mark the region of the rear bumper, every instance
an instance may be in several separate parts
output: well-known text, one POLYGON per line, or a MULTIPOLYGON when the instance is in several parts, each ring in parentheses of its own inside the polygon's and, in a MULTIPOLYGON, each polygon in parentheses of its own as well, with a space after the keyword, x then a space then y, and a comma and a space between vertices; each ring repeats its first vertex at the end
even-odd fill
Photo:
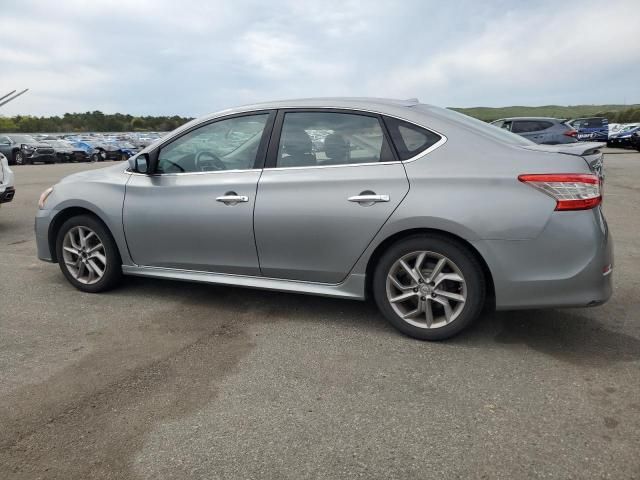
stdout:
POLYGON ((513 309, 559 307, 578 307, 598 305, 608 301, 612 292, 613 245, 609 230, 600 208, 586 211, 554 212, 545 229, 537 239, 514 241, 491 240, 474 243, 487 262, 494 278, 497 309, 513 309))

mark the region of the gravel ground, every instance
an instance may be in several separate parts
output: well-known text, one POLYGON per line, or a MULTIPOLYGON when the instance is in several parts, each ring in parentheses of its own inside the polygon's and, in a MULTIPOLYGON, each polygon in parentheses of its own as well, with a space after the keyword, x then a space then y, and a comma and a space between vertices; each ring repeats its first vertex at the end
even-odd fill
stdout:
POLYGON ((85 294, 71 288, 56 266, 36 260, 32 218, 40 192, 68 173, 102 166, 81 164, 15 167, 17 197, 0 209, 0 479, 26 479, 291 478, 576 478, 640 478, 640 241, 640 154, 609 150, 606 157, 605 211, 616 243, 615 292, 609 304, 589 309, 489 313, 463 335, 444 343, 423 343, 402 336, 387 326, 372 304, 234 288, 130 278, 121 289, 102 295, 85 294))

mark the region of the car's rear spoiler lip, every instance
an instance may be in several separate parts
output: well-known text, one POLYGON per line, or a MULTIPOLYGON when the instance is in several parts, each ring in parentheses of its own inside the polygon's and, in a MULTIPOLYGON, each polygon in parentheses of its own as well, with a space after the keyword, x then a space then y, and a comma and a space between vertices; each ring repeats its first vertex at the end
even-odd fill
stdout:
POLYGON ((603 147, 606 146, 606 142, 576 142, 576 143, 553 145, 543 145, 539 144, 535 145, 524 145, 521 147, 528 150, 552 153, 559 153, 578 156, 586 156, 594 154, 603 147))

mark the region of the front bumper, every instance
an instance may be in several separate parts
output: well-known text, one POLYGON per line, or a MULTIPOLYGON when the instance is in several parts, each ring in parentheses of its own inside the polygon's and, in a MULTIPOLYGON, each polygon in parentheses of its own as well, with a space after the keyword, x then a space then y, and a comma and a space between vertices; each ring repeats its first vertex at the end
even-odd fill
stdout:
POLYGON ((53 262, 52 252, 50 251, 49 240, 49 228, 52 220, 55 216, 55 212, 51 210, 38 210, 36 214, 34 227, 36 240, 37 253, 38 259, 48 262, 53 262))
POLYGON ((473 243, 487 261, 494 280, 497 309, 551 308, 560 307, 580 307, 598 305, 607 301, 612 293, 613 243, 609 230, 600 208, 591 210, 568 212, 554 212, 543 232, 537 238, 528 240, 486 240, 473 243))
POLYGON ((24 158, 27 163, 43 162, 46 163, 54 163, 56 158, 55 154, 41 154, 36 153, 32 154, 24 154, 24 158))
POLYGON ((623 148, 632 147, 633 145, 633 141, 631 137, 628 137, 624 138, 616 138, 610 139, 606 142, 608 147, 619 148, 623 148))
POLYGON ((15 189, 13 186, 9 186, 4 188, 4 190, 3 191, 0 187, 0 204, 3 203, 7 203, 12 201, 15 195, 15 189))

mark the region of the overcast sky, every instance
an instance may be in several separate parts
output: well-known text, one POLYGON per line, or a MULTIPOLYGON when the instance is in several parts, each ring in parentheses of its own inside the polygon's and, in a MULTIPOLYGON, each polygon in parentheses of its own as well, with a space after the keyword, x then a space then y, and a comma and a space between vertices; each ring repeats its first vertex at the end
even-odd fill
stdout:
POLYGON ((0 109, 2 115, 29 114, 45 115, 97 110, 110 113, 199 115, 231 106, 257 101, 312 96, 376 96, 402 98, 417 97, 423 102, 446 106, 483 106, 616 103, 640 103, 640 0, 525 1, 478 0, 462 1, 380 1, 318 0, 314 1, 112 0, 59 0, 55 1, 1 0, 0 5, 0 96, 14 89, 31 88, 29 93, 0 109))

